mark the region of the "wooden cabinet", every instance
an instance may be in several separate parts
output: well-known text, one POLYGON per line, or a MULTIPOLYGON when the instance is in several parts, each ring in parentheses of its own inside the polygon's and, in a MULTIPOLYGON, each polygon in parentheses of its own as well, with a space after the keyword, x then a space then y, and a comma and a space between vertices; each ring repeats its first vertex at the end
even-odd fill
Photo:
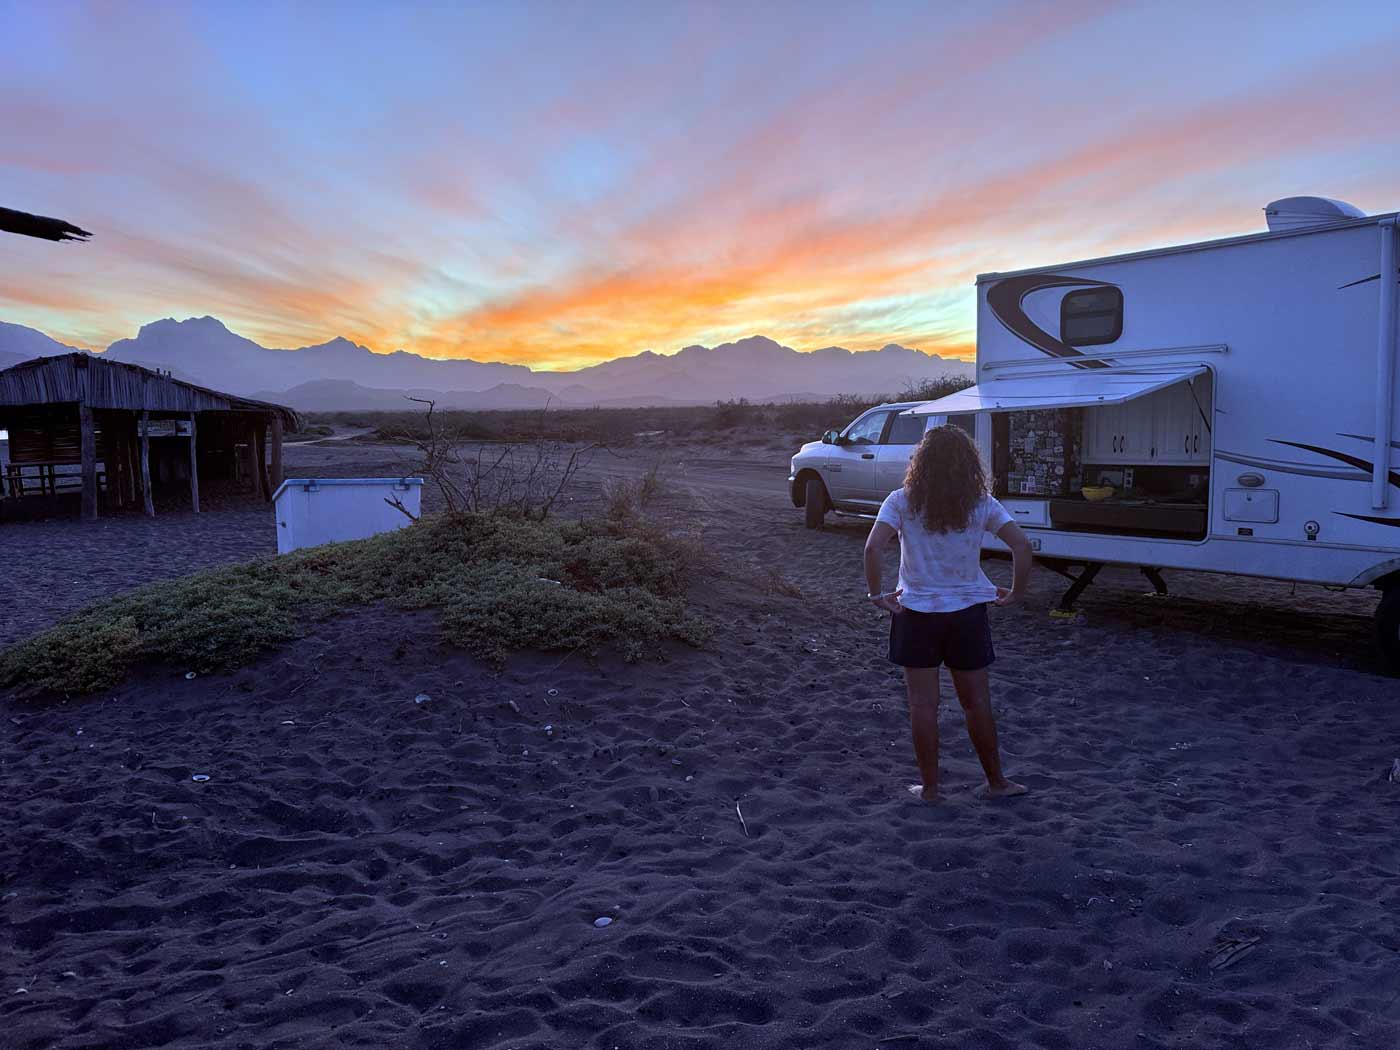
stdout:
POLYGON ((1208 464, 1210 457, 1210 431, 1208 423, 1211 403, 1210 378, 1209 374, 1195 379, 1194 384, 1178 383, 1147 396, 1118 404, 1085 409, 1083 462, 1094 464, 1148 465, 1158 463, 1165 465, 1208 464))
POLYGON ((1150 461, 1154 438, 1153 427, 1153 415, 1148 397, 1114 405, 1109 405, 1085 410, 1085 439, 1083 456, 1084 462, 1135 464, 1150 461))

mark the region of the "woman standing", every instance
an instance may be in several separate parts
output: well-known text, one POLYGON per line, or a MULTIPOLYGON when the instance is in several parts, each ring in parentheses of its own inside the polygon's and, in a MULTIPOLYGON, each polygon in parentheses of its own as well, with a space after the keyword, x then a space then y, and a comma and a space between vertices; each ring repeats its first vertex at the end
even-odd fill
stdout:
POLYGON ((923 782, 909 789, 927 802, 939 802, 938 734, 939 667, 946 662, 965 716, 966 727, 988 781, 981 797, 996 798, 1025 794, 1026 788, 1004 777, 990 697, 988 668, 995 658, 986 605, 1011 606, 1024 595, 1032 563, 1030 542, 999 502, 990 495, 986 474, 975 444, 964 430, 951 425, 928 430, 910 462, 903 487, 886 497, 865 546, 864 563, 871 602, 892 614, 889 659, 904 668, 914 749, 923 782), (1013 586, 1009 589, 994 586, 980 568, 982 534, 994 534, 1010 548, 1013 558, 1013 586), (902 548, 897 590, 882 594, 880 549, 897 537, 902 548))

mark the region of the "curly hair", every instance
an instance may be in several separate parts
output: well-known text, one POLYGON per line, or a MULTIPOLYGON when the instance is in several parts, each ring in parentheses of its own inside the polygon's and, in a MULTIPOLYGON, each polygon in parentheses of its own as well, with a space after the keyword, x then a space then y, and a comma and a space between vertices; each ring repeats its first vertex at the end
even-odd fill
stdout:
POLYGON ((987 474, 976 445, 964 429, 949 424, 928 430, 911 458, 904 482, 904 487, 911 511, 922 519, 929 532, 944 533, 966 529, 976 507, 989 492, 987 474))

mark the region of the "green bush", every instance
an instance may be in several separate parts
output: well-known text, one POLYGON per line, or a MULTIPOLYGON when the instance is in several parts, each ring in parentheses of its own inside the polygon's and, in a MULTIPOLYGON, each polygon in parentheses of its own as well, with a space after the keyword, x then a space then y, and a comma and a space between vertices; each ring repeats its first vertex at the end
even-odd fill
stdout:
POLYGON ((700 645, 708 628, 688 614, 681 596, 697 558, 690 544, 633 521, 519 521, 489 514, 430 517, 400 531, 209 571, 144 588, 90 607, 51 628, 0 653, 0 685, 77 694, 111 687, 139 662, 162 661, 188 671, 211 672, 238 666, 299 635, 309 621, 349 607, 381 601, 404 608, 437 609, 445 638, 498 665, 512 649, 593 649, 614 642, 633 660, 669 638, 700 645))

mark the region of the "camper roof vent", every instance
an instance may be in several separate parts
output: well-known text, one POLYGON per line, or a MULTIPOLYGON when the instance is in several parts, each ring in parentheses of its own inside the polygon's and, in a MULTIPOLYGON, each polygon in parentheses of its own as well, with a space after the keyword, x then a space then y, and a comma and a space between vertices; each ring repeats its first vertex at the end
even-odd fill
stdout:
POLYGON ((1332 224, 1352 219, 1365 217, 1365 213, 1349 203, 1329 198, 1314 196, 1294 196, 1273 201, 1264 208, 1269 231, 1285 231, 1332 224))

